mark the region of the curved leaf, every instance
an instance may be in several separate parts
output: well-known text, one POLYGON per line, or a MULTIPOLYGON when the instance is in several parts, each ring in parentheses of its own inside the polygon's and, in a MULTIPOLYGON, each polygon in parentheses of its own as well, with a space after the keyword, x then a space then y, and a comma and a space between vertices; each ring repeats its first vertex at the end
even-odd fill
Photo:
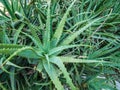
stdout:
POLYGON ((60 58, 56 57, 52 57, 50 60, 50 62, 51 62, 57 65, 63 73, 65 78, 66 78, 67 82, 71 88, 73 90, 77 90, 77 89, 72 82, 72 80, 69 75, 69 74, 66 69, 63 63, 60 58))
POLYGON ((71 43, 77 36, 78 38, 78 34, 79 35, 88 28, 96 22, 100 20, 102 18, 98 18, 92 21, 89 21, 89 23, 79 30, 73 33, 66 38, 64 40, 61 44, 62 45, 67 45, 71 43))
MULTIPOLYGON (((17 50, 4 61, 0 67, 0 68, 14 57, 14 56, 19 55, 24 57, 24 53, 25 54, 27 54, 27 57, 31 57, 30 54, 25 52, 27 50, 33 51, 32 52, 31 56, 33 54, 37 56, 33 57, 34 58, 39 58, 40 57, 38 53, 31 47, 24 47, 22 48, 21 48, 17 50)), ((26 55, 25 55, 25 56, 26 56, 26 55)))
POLYGON ((58 90, 64 90, 64 89, 61 83, 58 78, 58 76, 55 70, 55 69, 52 64, 49 64, 48 66, 48 61, 47 63, 44 59, 43 61, 43 65, 50 78, 54 84, 57 89, 58 90))
POLYGON ((54 39, 51 41, 56 42, 51 44, 54 44, 56 46, 59 41, 60 38, 62 34, 65 22, 67 18, 67 14, 68 15, 71 8, 75 2, 77 0, 74 0, 67 10, 63 17, 58 26, 52 39, 54 39))
POLYGON ((50 50, 49 53, 49 55, 55 54, 62 51, 66 49, 77 47, 84 46, 91 47, 88 45, 84 45, 81 44, 77 45, 69 45, 59 46, 50 50))

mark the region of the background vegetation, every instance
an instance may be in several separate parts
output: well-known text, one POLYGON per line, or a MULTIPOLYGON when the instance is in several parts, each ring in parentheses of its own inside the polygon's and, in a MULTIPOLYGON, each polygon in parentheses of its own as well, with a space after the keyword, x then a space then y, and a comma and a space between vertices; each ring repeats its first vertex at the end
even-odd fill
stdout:
POLYGON ((0 9, 0 90, 61 90, 118 90, 115 82, 120 82, 120 20, 120 4, 119 0, 0 0, 4 10, 0 9))

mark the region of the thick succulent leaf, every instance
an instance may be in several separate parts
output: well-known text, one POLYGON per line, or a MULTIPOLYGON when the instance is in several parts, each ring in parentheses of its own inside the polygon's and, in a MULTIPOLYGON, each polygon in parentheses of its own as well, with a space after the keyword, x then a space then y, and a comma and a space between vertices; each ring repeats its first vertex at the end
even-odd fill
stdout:
POLYGON ((31 48, 28 48, 30 49, 27 49, 23 51, 18 53, 18 57, 19 56, 27 58, 33 58, 38 59, 42 56, 40 52, 38 50, 38 53, 35 49, 31 48))
MULTIPOLYGON (((25 46, 15 44, 0 44, 0 54, 6 54, 10 55, 14 53, 20 51, 18 50, 22 50, 22 49, 27 47, 25 46)), ((27 49, 21 52, 17 53, 18 56, 29 58, 39 58, 39 56, 40 54, 41 56, 40 51, 38 51, 39 53, 36 52, 36 50, 31 47, 28 48, 30 49, 27 49), (39 55, 38 56, 38 54, 39 54, 39 55)))
MULTIPOLYGON (((19 56, 27 58, 40 58, 40 57, 36 51, 32 50, 26 50, 23 52, 21 52, 16 55, 19 56)), ((20 49, 16 48, 9 48, 11 49, 7 48, 8 49, 2 48, 4 49, 0 49, 0 54, 3 54, 10 55, 17 51, 18 50, 20 49)))
POLYGON ((21 33, 30 38, 37 47, 39 47, 40 50, 43 51, 43 48, 41 43, 37 41, 39 40, 37 39, 34 37, 33 37, 27 33, 23 32, 21 32, 21 33))
POLYGON ((2 30, 0 30, 0 42, 3 43, 7 43, 7 44, 11 43, 10 38, 9 38, 6 30, 7 28, 5 24, 2 25, 2 30))
POLYGON ((25 47, 23 45, 11 44, 0 44, 0 49, 4 49, 5 47, 5 49, 10 48, 8 49, 17 48, 17 49, 20 48, 25 47))
POLYGON ((44 48, 48 51, 50 47, 50 42, 51 28, 51 20, 50 7, 50 1, 48 4, 47 17, 46 26, 46 30, 44 36, 43 40, 44 38, 44 48))
POLYGON ((2 48, 4 49, 0 49, 0 54, 6 54, 10 55, 11 54, 17 50, 19 49, 17 48, 2 48))
POLYGON ((67 19, 67 15, 68 15, 71 8, 75 2, 77 0, 74 0, 67 10, 60 22, 57 28, 53 37, 52 44, 57 45, 57 43, 58 43, 60 38, 62 34, 65 23, 66 19, 67 19))
MULTIPOLYGON (((1 67, 9 61, 15 56, 20 56, 30 58, 40 58, 40 55, 42 54, 38 54, 32 47, 29 47, 25 46, 27 47, 23 47, 19 49, 18 49, 14 52, 12 53, 14 54, 12 54, 4 61, 0 67, 1 67), (30 52, 30 53, 29 54, 29 52, 30 52)), ((4 51, 4 50, 3 49, 3 51, 4 51)), ((2 54, 2 51, 1 52, 2 54)))
POLYGON ((35 49, 31 48, 26 50, 25 50, 19 53, 18 52, 18 56, 24 57, 27 58, 36 58, 37 59, 41 57, 42 56, 40 52, 38 50, 38 53, 35 49))
POLYGON ((92 60, 82 59, 78 59, 71 57, 63 56, 59 56, 59 58, 63 61, 61 62, 70 63, 109 63, 109 62, 101 60, 92 60))
POLYGON ((11 72, 10 77, 10 81, 12 89, 12 90, 16 90, 15 81, 15 74, 14 76, 15 72, 15 68, 11 68, 10 71, 11 72))
POLYGON ((36 68, 37 71, 41 72, 43 68, 43 65, 41 60, 40 60, 36 68))
POLYGON ((71 88, 71 90, 77 90, 77 89, 72 82, 72 80, 69 75, 69 74, 66 69, 63 63, 60 58, 56 57, 52 57, 50 60, 50 62, 51 62, 57 65, 60 69, 64 75, 65 79, 66 77, 67 82, 71 88))
POLYGON ((56 54, 57 54, 62 51, 66 49, 77 47, 84 46, 91 47, 88 45, 84 45, 80 44, 78 45, 69 45, 59 46, 50 50, 49 53, 49 55, 56 54))
POLYGON ((44 59, 43 61, 43 65, 50 78, 57 89, 58 90, 64 90, 64 89, 60 81, 59 80, 58 76, 55 69, 52 64, 49 64, 48 66, 48 61, 47 63, 44 59))
POLYGON ((17 31, 16 29, 16 32, 14 36, 14 44, 16 44, 20 33, 24 26, 24 24, 22 24, 18 29, 17 31))
POLYGON ((35 43, 37 47, 38 46, 42 51, 42 44, 40 39, 36 31, 37 31, 36 28, 36 26, 32 24, 28 24, 31 31, 32 36, 26 33, 22 33, 24 34, 31 38, 35 43))

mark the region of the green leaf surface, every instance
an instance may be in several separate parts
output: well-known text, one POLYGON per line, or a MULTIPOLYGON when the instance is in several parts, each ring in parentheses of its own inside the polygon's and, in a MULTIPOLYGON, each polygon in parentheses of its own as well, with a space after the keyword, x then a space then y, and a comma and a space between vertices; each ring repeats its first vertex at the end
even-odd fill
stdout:
POLYGON ((28 34, 23 32, 23 34, 27 35, 29 37, 34 41, 37 46, 38 47, 40 47, 38 48, 42 50, 42 44, 40 39, 36 31, 37 31, 36 28, 36 26, 30 23, 29 25, 28 23, 29 27, 29 28, 31 31, 32 36, 28 34))
POLYGON ((0 67, 0 68, 9 61, 13 58, 13 57, 18 55, 19 56, 31 58, 37 58, 41 57, 39 55, 41 54, 39 54, 31 47, 24 47, 22 48, 21 48, 17 50, 14 52, 12 53, 14 54, 12 54, 4 61, 0 67), (32 51, 32 53, 31 54, 26 52, 28 51, 32 51), (35 54, 35 57, 34 56, 35 54))
POLYGON ((16 29, 16 32, 14 36, 14 44, 16 44, 18 40, 19 36, 20 33, 24 26, 24 24, 22 24, 18 29, 17 31, 16 29))
POLYGON ((16 90, 15 83, 15 75, 14 77, 15 69, 13 68, 11 68, 10 72, 12 72, 10 75, 10 79, 12 90, 16 90))
POLYGON ((60 69, 64 75, 65 79, 66 77, 67 82, 71 88, 71 90, 77 90, 77 89, 72 82, 72 80, 69 75, 69 74, 66 69, 63 63, 59 57, 53 57, 50 59, 50 63, 51 62, 57 65, 60 69))
POLYGON ((8 21, 10 21, 9 18, 8 18, 4 16, 0 16, 0 24, 2 24, 8 21))
POLYGON ((71 57, 63 56, 58 57, 63 61, 61 62, 70 63, 102 63, 100 64, 105 63, 109 63, 109 62, 101 60, 92 60, 82 59, 78 59, 71 57))
POLYGON ((60 81, 59 80, 58 76, 55 69, 52 64, 48 65, 48 64, 44 59, 43 64, 43 65, 50 78, 57 89, 58 90, 64 90, 64 89, 60 81))
POLYGON ((75 2, 77 0, 74 0, 67 10, 60 22, 59 25, 58 25, 53 37, 53 42, 56 42, 54 43, 56 47, 56 45, 57 45, 61 36, 63 32, 63 30, 65 23, 65 22, 67 18, 68 13, 69 15, 70 10, 75 2))
POLYGON ((8 0, 0 0, 0 1, 4 6, 7 10, 12 18, 15 18, 15 16, 12 10, 11 5, 8 0))
POLYGON ((88 21, 90 22, 83 27, 77 31, 73 33, 66 38, 64 40, 61 44, 62 45, 67 45, 71 43, 73 40, 74 42, 74 39, 80 35, 80 34, 86 30, 88 29, 86 28, 88 28, 95 24, 95 22, 99 21, 101 18, 98 18, 92 21, 88 21))
POLYGON ((55 54, 62 51, 66 49, 68 49, 76 47, 82 47, 80 46, 91 47, 89 45, 85 45, 79 44, 81 45, 69 45, 59 46, 50 50, 49 53, 49 55, 55 54))
POLYGON ((11 44, 0 44, 0 52, 1 54, 5 54, 10 55, 16 52, 18 52, 16 55, 28 58, 39 58, 41 56, 40 51, 36 52, 36 50, 31 47, 21 46, 23 45, 11 44), (23 51, 21 53, 21 50, 25 50, 23 51), (26 48, 26 50, 23 49, 26 48), (30 49, 27 49, 28 48, 30 49), (39 57, 39 55, 40 55, 40 56, 39 57))
POLYGON ((51 20, 50 7, 50 1, 48 4, 47 16, 46 27, 46 29, 45 34, 43 40, 44 38, 44 48, 48 51, 50 47, 50 43, 51 29, 51 20))
POLYGON ((37 71, 41 72, 43 68, 43 64, 41 60, 40 60, 36 68, 37 71))

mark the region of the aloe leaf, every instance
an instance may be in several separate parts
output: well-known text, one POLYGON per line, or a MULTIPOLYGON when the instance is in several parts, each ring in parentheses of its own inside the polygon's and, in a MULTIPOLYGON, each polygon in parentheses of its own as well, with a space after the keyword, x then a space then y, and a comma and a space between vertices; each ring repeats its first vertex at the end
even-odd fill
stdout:
POLYGON ((0 44, 0 49, 9 48, 20 48, 25 47, 23 45, 11 44, 0 44))
POLYGON ((52 64, 48 65, 48 61, 47 63, 44 59, 43 61, 43 65, 50 78, 57 89, 58 90, 64 90, 64 89, 60 81, 59 80, 58 76, 55 70, 55 69, 52 64))
POLYGON ((77 36, 78 38, 78 34, 79 35, 88 28, 96 22, 100 20, 102 18, 98 18, 92 21, 89 21, 89 23, 79 30, 73 33, 66 38, 64 40, 61 44, 62 45, 67 45, 71 43, 77 36))
POLYGON ((2 42, 0 43, 11 43, 11 42, 7 34, 6 28, 7 28, 5 24, 4 23, 2 33, 0 33, 1 37, 0 39, 3 39, 1 40, 2 42))
POLYGON ((20 33, 24 26, 24 24, 22 24, 18 29, 17 31, 16 29, 16 32, 14 36, 14 44, 16 44, 20 33))
POLYGON ((0 54, 9 54, 9 55, 13 53, 19 49, 25 47, 21 45, 11 44, 0 44, 0 54))
POLYGON ((53 44, 56 46, 57 45, 62 34, 65 23, 66 19, 67 19, 67 15, 68 15, 71 8, 75 2, 77 0, 74 0, 67 10, 63 17, 58 25, 56 30, 53 36, 52 41, 53 43, 51 44, 53 44), (56 43, 54 43, 54 42, 55 42, 56 43))
POLYGON ((23 57, 34 58, 39 58, 40 56, 38 55, 41 55, 37 53, 32 47, 26 47, 28 46, 21 48, 17 50, 12 54, 4 61, 0 67, 0 68, 9 61, 15 56, 18 55, 23 57), (28 50, 32 51, 32 54, 30 54, 24 51, 28 51, 28 50), (27 55, 26 56, 26 54, 27 54, 27 55), (35 56, 34 57, 34 55, 35 55, 35 56))
POLYGON ((50 63, 51 62, 57 65, 63 73, 65 78, 66 78, 67 82, 71 88, 71 90, 77 90, 77 89, 72 82, 72 80, 69 75, 69 74, 66 69, 63 63, 60 58, 56 57, 54 57, 50 59, 50 63))
POLYGON ((71 57, 63 56, 59 56, 59 58, 63 61, 61 62, 70 63, 109 63, 109 62, 101 60, 92 60, 82 59, 78 59, 71 57))
POLYGON ((40 60, 36 68, 37 71, 41 72, 43 68, 43 65, 41 60, 40 60))
POLYGON ((40 50, 43 51, 43 48, 41 42, 37 41, 39 39, 35 39, 35 37, 33 37, 27 33, 21 31, 21 33, 30 38, 34 43, 37 47, 39 47, 40 50))
POLYGON ((15 74, 15 69, 13 68, 11 68, 10 72, 12 72, 10 75, 10 79, 12 90, 16 90, 15 83, 15 77, 14 72, 15 74))
POLYGON ((0 49, 0 54, 4 54, 9 55, 13 53, 19 49, 15 48, 11 48, 13 49, 7 48, 8 49, 2 48, 4 49, 0 49))
POLYGON ((32 49, 28 49, 23 51, 19 53, 18 52, 18 56, 24 57, 27 58, 33 58, 38 59, 42 56, 40 52, 38 50, 38 53, 35 49, 31 48, 32 49))
POLYGON ((47 17, 46 25, 46 29, 44 37, 44 45, 45 47, 43 48, 47 49, 47 52, 49 50, 50 46, 50 42, 51 28, 51 20, 50 7, 50 1, 48 4, 47 17))
POLYGON ((33 37, 29 36, 32 38, 34 38, 36 46, 37 45, 42 51, 42 44, 40 39, 37 34, 36 29, 35 27, 37 26, 30 24, 28 24, 31 31, 33 37))
POLYGON ((55 54, 62 51, 66 49, 77 47, 84 46, 91 47, 89 45, 85 45, 79 44, 81 45, 69 45, 59 46, 50 50, 49 53, 49 55, 55 54))

